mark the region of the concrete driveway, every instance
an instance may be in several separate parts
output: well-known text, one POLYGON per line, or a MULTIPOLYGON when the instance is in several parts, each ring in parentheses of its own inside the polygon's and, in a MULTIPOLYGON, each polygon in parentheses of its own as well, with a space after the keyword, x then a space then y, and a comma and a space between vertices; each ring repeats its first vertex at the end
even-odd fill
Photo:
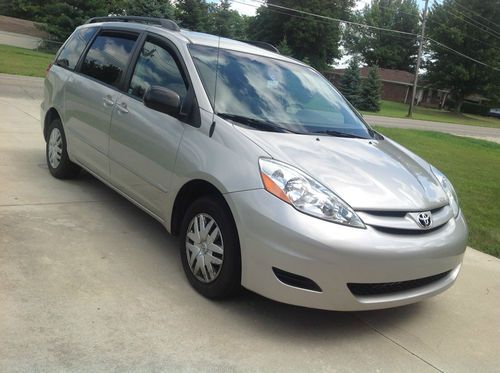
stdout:
POLYGON ((443 294, 422 303, 395 309, 355 313, 328 312, 295 307, 277 303, 248 292, 231 301, 213 302, 200 297, 189 286, 182 271, 176 242, 158 223, 88 174, 72 181, 62 181, 52 178, 45 166, 44 145, 38 120, 39 92, 31 88, 29 78, 11 80, 4 78, 0 83, 0 372, 57 371, 190 371, 245 372, 256 371, 279 372, 395 372, 498 372, 500 365, 500 260, 471 249, 467 250, 464 266, 455 286, 443 294))

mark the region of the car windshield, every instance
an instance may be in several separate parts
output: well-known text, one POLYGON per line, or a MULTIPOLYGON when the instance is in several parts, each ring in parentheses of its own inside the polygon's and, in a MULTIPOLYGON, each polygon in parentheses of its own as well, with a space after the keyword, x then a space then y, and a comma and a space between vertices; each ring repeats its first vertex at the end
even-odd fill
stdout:
POLYGON ((212 105, 218 115, 234 122, 262 130, 299 133, 304 134, 319 134, 344 137, 372 138, 375 134, 363 121, 359 115, 325 78, 309 67, 273 58, 246 53, 212 47, 192 44, 190 51, 212 105), (216 80, 216 70, 218 75, 216 80))

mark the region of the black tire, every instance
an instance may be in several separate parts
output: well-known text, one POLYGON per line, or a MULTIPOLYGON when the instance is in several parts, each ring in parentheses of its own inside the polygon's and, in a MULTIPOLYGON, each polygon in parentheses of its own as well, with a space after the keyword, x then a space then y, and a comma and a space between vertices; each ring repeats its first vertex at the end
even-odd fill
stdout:
POLYGON ((194 201, 186 211, 181 227, 180 234, 180 250, 182 263, 184 271, 192 287, 203 296, 212 299, 224 299, 232 297, 239 293, 241 286, 241 260, 239 240, 236 227, 231 213, 223 197, 217 196, 204 196, 194 201), (201 213, 205 214, 214 219, 220 230, 223 241, 223 258, 221 267, 217 277, 209 283, 200 281, 193 273, 189 265, 186 244, 188 229, 191 222, 194 217, 201 213))
POLYGON ((46 148, 46 157, 48 168, 50 172, 55 178, 62 179, 70 179, 76 177, 79 173, 81 169, 79 166, 70 161, 67 151, 67 145, 64 130, 61 121, 58 119, 54 119, 50 124, 47 131, 46 148), (49 159, 49 143, 51 138, 52 132, 56 129, 59 131, 62 143, 60 155, 60 160, 57 166, 53 167, 49 159))

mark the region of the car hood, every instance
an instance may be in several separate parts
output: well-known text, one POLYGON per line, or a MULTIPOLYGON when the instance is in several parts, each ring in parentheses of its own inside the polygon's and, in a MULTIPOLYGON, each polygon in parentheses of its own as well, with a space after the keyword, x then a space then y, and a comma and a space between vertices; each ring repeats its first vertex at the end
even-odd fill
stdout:
POLYGON ((431 171, 428 163, 411 152, 388 138, 382 140, 362 139, 266 132, 236 127, 262 148, 273 158, 293 165, 301 169, 333 191, 356 210, 374 210, 419 211, 430 210, 445 205, 448 201, 445 193, 431 171))

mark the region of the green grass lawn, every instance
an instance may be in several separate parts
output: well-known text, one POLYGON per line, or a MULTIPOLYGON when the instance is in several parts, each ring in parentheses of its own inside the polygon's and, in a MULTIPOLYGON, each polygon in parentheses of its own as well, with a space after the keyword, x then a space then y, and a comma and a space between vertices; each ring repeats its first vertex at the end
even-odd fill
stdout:
POLYGON ((6 45, 0 45, 0 73, 41 77, 45 77, 45 70, 50 62, 54 59, 54 55, 6 45))
MULTIPOLYGON (((457 113, 442 110, 420 107, 414 107, 413 119, 427 120, 431 121, 461 124, 488 127, 500 128, 500 119, 469 114, 457 113)), ((402 118, 406 118, 408 110, 408 105, 403 103, 381 100, 381 110, 378 112, 361 112, 364 114, 402 118)))
POLYGON ((378 127, 379 131, 405 146, 432 164, 446 174, 453 184, 457 192, 462 210, 466 218, 469 228, 469 246, 500 258, 500 145, 492 142, 472 139, 434 132, 378 127))

